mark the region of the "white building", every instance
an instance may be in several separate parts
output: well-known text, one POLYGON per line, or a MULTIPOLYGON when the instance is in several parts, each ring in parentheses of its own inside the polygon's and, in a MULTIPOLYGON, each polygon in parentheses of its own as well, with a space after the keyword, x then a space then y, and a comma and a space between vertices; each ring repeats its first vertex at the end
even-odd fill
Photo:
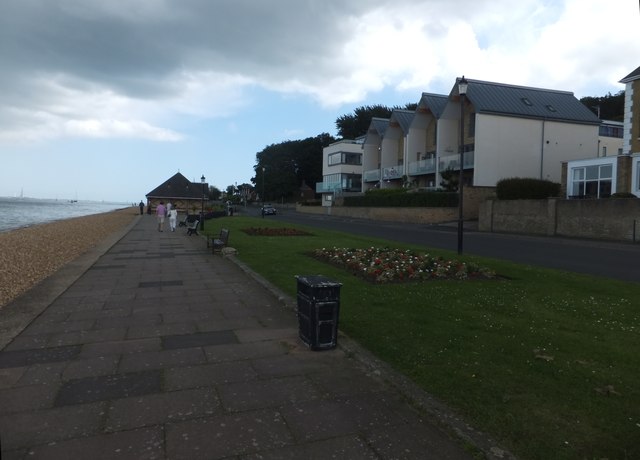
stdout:
POLYGON ((356 140, 341 140, 329 145, 323 149, 323 182, 316 183, 316 193, 322 194, 322 206, 331 206, 335 197, 362 192, 362 182, 363 168, 362 164, 363 150, 363 138, 356 140))
POLYGON ((600 127, 599 148, 596 154, 577 160, 567 162, 565 180, 567 197, 588 198, 605 198, 614 193, 632 193, 640 198, 640 67, 620 81, 625 84, 625 98, 624 121, 620 123, 605 121, 600 127))
POLYGON ((481 186, 494 186, 503 178, 520 177, 537 178, 560 182, 563 161, 587 158, 598 153, 598 128, 601 121, 570 92, 518 86, 469 79, 464 110, 464 141, 460 141, 461 107, 457 82, 448 96, 423 93, 415 113, 399 110, 394 111, 390 119, 373 118, 364 143, 364 188, 413 187, 437 188, 441 184, 443 170, 459 171, 460 149, 464 149, 464 180, 466 185, 481 186))

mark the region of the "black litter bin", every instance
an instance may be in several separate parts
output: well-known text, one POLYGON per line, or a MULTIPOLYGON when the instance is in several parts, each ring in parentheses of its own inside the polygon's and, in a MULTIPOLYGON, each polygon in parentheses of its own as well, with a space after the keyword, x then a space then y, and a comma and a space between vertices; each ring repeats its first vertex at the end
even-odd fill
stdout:
POLYGON ((319 275, 311 276, 296 276, 297 282, 297 313, 299 325, 299 335, 303 342, 312 350, 323 350, 335 348, 337 344, 337 336, 339 312, 339 297, 341 284, 319 275))

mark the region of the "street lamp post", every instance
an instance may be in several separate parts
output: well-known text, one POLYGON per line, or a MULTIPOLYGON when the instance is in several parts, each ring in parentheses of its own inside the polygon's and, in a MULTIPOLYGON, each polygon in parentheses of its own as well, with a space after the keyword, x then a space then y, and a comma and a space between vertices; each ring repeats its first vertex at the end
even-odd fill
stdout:
POLYGON ((462 255, 463 251, 463 185, 464 155, 464 101, 467 90, 468 83, 464 76, 458 81, 458 91, 460 98, 460 143, 459 150, 460 148, 459 169, 459 182, 458 186, 459 190, 459 202, 458 231, 457 252, 462 255))
POLYGON ((205 177, 203 174, 201 178, 202 190, 201 210, 200 229, 202 231, 204 231, 204 208, 205 188, 205 177))
POLYGON ((261 212, 263 219, 264 217, 264 209, 265 195, 264 197, 265 189, 265 169, 266 169, 263 165, 262 170, 262 195, 262 207, 261 212))

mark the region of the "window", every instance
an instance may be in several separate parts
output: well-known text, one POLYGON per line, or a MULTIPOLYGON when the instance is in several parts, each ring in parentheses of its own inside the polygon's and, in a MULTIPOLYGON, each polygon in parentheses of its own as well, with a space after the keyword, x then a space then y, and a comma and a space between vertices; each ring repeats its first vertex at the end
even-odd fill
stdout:
POLYGON ((546 106, 547 110, 549 110, 551 112, 557 112, 557 111, 553 105, 549 104, 547 105, 546 106))
POLYGON ((609 197, 612 192, 613 164, 602 164, 600 165, 592 165, 581 167, 573 168, 572 173, 571 195, 575 197, 600 198, 609 197))
POLYGON ((525 105, 529 106, 533 106, 532 102, 528 99, 529 98, 524 97, 520 99, 525 105))
POLYGON ((605 124, 599 126, 599 135, 605 137, 623 138, 623 131, 624 131, 622 126, 618 126, 604 125, 605 124))
POLYGON ((607 148, 608 147, 604 146, 602 148, 602 156, 607 156, 607 148))
POLYGON ((362 153, 337 152, 329 155, 328 158, 328 166, 343 164, 354 165, 362 165, 362 153))

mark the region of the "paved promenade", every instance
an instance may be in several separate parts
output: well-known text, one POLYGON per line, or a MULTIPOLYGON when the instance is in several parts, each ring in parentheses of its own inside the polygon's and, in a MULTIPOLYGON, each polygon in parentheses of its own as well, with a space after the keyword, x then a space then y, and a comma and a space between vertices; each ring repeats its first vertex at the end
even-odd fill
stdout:
MULTIPOLYGON (((185 230, 157 232, 152 216, 140 216, 126 232, 62 270, 0 312, 0 438, 2 459, 280 459, 463 459, 471 457, 459 440, 451 440, 451 431, 466 432, 463 422, 452 419, 447 430, 433 421, 437 418, 414 408, 427 405, 444 420, 447 412, 369 356, 348 339, 341 336, 337 350, 309 351, 299 339, 293 300, 282 296, 228 258, 210 254, 202 237, 188 237, 185 230)), ((475 439, 482 449, 490 452, 491 442, 475 439)))

